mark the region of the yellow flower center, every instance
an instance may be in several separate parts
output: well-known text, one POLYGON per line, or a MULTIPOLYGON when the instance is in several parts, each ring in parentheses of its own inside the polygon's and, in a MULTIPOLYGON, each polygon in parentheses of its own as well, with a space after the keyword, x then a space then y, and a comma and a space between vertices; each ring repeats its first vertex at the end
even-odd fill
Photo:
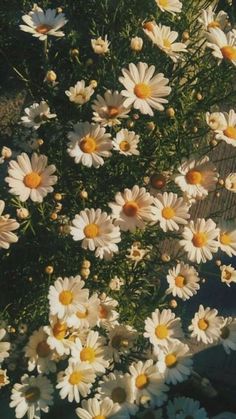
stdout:
POLYGON ((124 389, 125 388, 118 387, 113 389, 111 394, 111 398, 114 403, 123 403, 125 402, 127 397, 126 392, 124 389))
POLYGON ((234 126, 228 126, 224 131, 224 135, 228 137, 228 138, 235 139, 236 141, 236 127, 234 126))
POLYGON ((32 403, 38 401, 40 397, 40 389, 37 387, 29 387, 25 392, 24 396, 27 401, 32 403))
POLYGON ((226 326, 222 328, 221 333, 221 338, 223 339, 227 339, 229 337, 230 333, 230 331, 228 327, 226 326))
POLYGON ((214 28, 220 28, 221 27, 219 22, 215 21, 213 21, 209 23, 207 27, 207 29, 214 28))
POLYGON ((72 385, 77 385, 82 381, 84 377, 82 373, 80 371, 76 371, 72 373, 71 374, 69 378, 69 383, 72 385))
POLYGON ((96 354, 95 356, 95 351, 94 349, 90 347, 87 347, 85 348, 81 351, 80 356, 81 361, 89 361, 87 362, 91 363, 95 360, 96 354))
POLYGON ((0 384, 5 384, 6 380, 5 378, 5 374, 0 374, 0 384))
POLYGON ((199 329, 204 331, 208 329, 209 325, 209 323, 206 319, 202 318, 200 320, 199 318, 198 325, 199 329))
POLYGON ((95 416, 91 419, 106 419, 107 417, 103 415, 98 415, 96 416, 95 416))
POLYGON ((89 239, 97 237, 99 234, 99 228, 96 224, 92 223, 85 226, 84 231, 84 233, 87 239, 88 237, 89 239))
POLYGON ((220 240, 221 244, 226 245, 227 245, 231 244, 231 240, 230 235, 226 232, 222 233, 220 235, 220 240))
POLYGON ((87 310, 84 312, 77 311, 76 315, 77 315, 78 318, 83 319, 87 317, 88 315, 88 310, 87 310))
POLYGON ((141 257, 141 252, 140 251, 136 249, 137 250, 133 250, 132 255, 132 256, 137 258, 140 257, 141 257))
POLYGON ((137 83, 134 88, 134 92, 137 97, 141 99, 145 99, 150 98, 151 94, 151 90, 150 86, 145 83, 137 83))
POLYGON ((66 323, 62 323, 58 321, 53 327, 53 334, 56 339, 60 340, 64 339, 67 331, 67 327, 66 323))
POLYGON ((66 306, 71 304, 73 300, 73 293, 71 291, 66 290, 62 291, 59 295, 59 300, 61 303, 61 304, 66 306))
POLYGON ((123 209, 123 210, 126 216, 130 217, 134 217, 137 213, 139 208, 137 203, 134 201, 128 201, 124 204, 123 209))
POLYGON ((89 154, 93 153, 96 149, 97 144, 94 138, 89 136, 86 136, 80 143, 79 145, 81 150, 85 153, 89 153, 89 154))
POLYGON ((149 379, 147 375, 145 374, 141 374, 136 377, 135 384, 138 389, 142 389, 148 386, 149 382, 149 379))
POLYGON ((159 0, 159 5, 164 7, 167 6, 168 6, 168 0, 159 0))
POLYGON ((231 279, 232 275, 232 273, 226 269, 225 270, 223 274, 223 278, 228 281, 231 279))
POLYGON ((111 118, 115 118, 119 113, 119 109, 117 107, 113 106, 108 106, 107 111, 108 116, 111 118))
POLYGON ((182 275, 178 275, 175 279, 175 285, 180 288, 183 288, 186 282, 184 277, 182 275))
POLYGON ((41 176, 36 172, 31 172, 25 176, 23 181, 26 187, 33 189, 37 188, 40 185, 41 181, 41 176))
POLYGON ((166 354, 165 360, 166 366, 170 368, 174 367, 177 363, 177 357, 173 354, 168 354, 167 356, 166 354))
POLYGON ((145 22, 143 26, 143 28, 149 31, 153 31, 154 27, 154 24, 153 23, 149 21, 150 22, 145 22))
POLYGON ((168 39, 164 39, 163 42, 164 47, 169 49, 170 47, 171 49, 171 45, 172 45, 170 41, 168 39))
POLYGON ((108 310, 103 306, 101 304, 99 311, 99 316, 102 320, 103 319, 107 318, 108 314, 108 310))
POLYGON ((130 149, 130 145, 128 141, 124 140, 120 142, 119 146, 122 151, 129 151, 130 149))
POLYGON ((185 178, 186 176, 187 183, 194 185, 201 184, 202 180, 203 180, 203 176, 201 172, 196 170, 191 170, 186 174, 185 178))
POLYGON ((164 207, 166 208, 163 208, 162 212, 162 216, 167 220, 172 219, 175 215, 175 210, 173 208, 169 207, 164 207))
POLYGON ((39 342, 37 346, 36 351, 39 357, 44 358, 48 357, 48 355, 49 355, 51 351, 49 346, 46 341, 43 341, 39 342))
POLYGON ((236 60, 236 47, 234 46, 230 46, 228 45, 221 48, 221 50, 222 54, 225 59, 232 60, 236 60))
POLYGON ((199 248, 204 246, 207 242, 207 237, 205 233, 200 232, 193 234, 192 242, 194 246, 199 248))
POLYGON ((164 339, 168 337, 168 333, 169 335, 168 329, 165 325, 161 324, 159 325, 155 328, 155 333, 156 337, 160 339, 164 339))
POLYGON ((42 25, 38 25, 36 28, 36 30, 38 33, 45 34, 46 34, 53 28, 49 25, 45 24, 40 24, 42 25))

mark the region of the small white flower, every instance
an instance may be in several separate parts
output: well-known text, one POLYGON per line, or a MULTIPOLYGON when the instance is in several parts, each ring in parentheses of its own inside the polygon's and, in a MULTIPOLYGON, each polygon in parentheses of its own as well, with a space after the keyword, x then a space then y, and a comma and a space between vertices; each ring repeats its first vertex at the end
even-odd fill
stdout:
POLYGON ((236 318, 229 317, 225 319, 221 329, 220 342, 222 345, 226 353, 229 354, 231 350, 235 351, 236 349, 236 318))
POLYGON ((79 310, 73 315, 68 319, 68 325, 71 327, 80 328, 81 330, 84 328, 86 329, 94 327, 97 324, 99 316, 99 311, 100 301, 96 293, 95 293, 87 300, 88 301, 83 303, 83 306, 81 311, 79 310))
POLYGON ((100 296, 99 314, 99 318, 97 322, 97 325, 101 327, 108 328, 112 326, 113 325, 118 324, 119 313, 115 310, 118 306, 118 301, 110 297, 106 296, 103 300, 100 296))
POLYGON ((130 42, 130 47, 133 51, 138 52, 142 50, 143 46, 143 39, 141 37, 135 36, 137 37, 133 37, 130 42))
POLYGON ((208 125, 211 129, 215 131, 218 130, 222 131, 223 130, 226 128, 226 123, 224 113, 220 112, 212 112, 214 113, 207 112, 206 115, 206 121, 208 125))
POLYGON ((232 109, 227 113, 225 112, 221 114, 222 116, 222 122, 221 126, 216 128, 215 130, 216 136, 214 137, 218 140, 222 140, 231 145, 235 147, 236 147, 236 112, 232 109))
POLYGON ((4 216, 3 213, 5 206, 5 202, 1 200, 0 201, 0 248, 8 249, 11 243, 15 243, 18 241, 18 237, 12 232, 14 231, 19 227, 19 223, 14 219, 11 219, 9 215, 5 214, 4 216))
POLYGON ((178 36, 178 32, 174 31, 171 31, 171 28, 167 26, 159 24, 160 25, 153 25, 152 31, 144 28, 144 31, 149 38, 150 38, 154 45, 155 45, 168 55, 173 61, 173 62, 177 62, 180 57, 181 57, 180 53, 186 52, 186 44, 179 42, 175 42, 178 36))
POLYGON ((211 344, 219 339, 223 322, 222 317, 218 316, 218 311, 215 309, 210 309, 208 306, 205 310, 201 304, 199 307, 199 311, 195 313, 195 315, 190 326, 189 327, 189 331, 191 331, 191 337, 196 338, 198 342, 202 342, 205 344, 211 344))
POLYGON ((205 30, 208 30, 212 28, 219 28, 223 30, 228 26, 228 17, 227 13, 222 10, 217 13, 215 12, 213 7, 209 6, 208 8, 201 11, 201 15, 198 19, 199 23, 201 23, 201 24, 205 30))
POLYGON ((220 225, 219 241, 219 245, 221 250, 226 253, 229 257, 236 256, 236 229, 232 229, 226 223, 222 225, 222 228, 220 225))
POLYGON ((4 360, 5 358, 9 357, 9 351, 11 346, 9 342, 3 340, 6 336, 6 330, 3 328, 1 328, 0 331, 0 365, 4 360))
POLYGON ((69 90, 66 90, 65 93, 68 97, 71 103, 72 102, 73 102, 78 105, 82 105, 89 101, 94 92, 92 85, 86 86, 85 87, 85 82, 86 81, 82 80, 76 83, 75 86, 69 88, 69 90))
POLYGON ((25 348, 25 355, 28 359, 28 371, 32 371, 37 368, 38 373, 42 373, 55 372, 56 370, 56 365, 53 359, 54 358, 53 353, 47 342, 47 338, 48 336, 45 332, 43 327, 40 327, 38 330, 34 331, 29 340, 25 348))
POLYGON ((96 99, 92 105, 93 112, 93 116, 92 120, 96 123, 100 124, 102 126, 114 126, 122 124, 120 120, 128 117, 128 113, 130 112, 130 108, 124 107, 125 98, 117 91, 106 90, 104 96, 97 95, 96 99))
POLYGON ((182 9, 182 3, 178 0, 155 0, 156 3, 162 12, 169 12, 173 14, 180 13, 182 9))
POLYGON ((231 192, 236 193, 236 173, 231 173, 226 177, 225 182, 225 188, 231 192))
POLYGON ((135 155, 139 155, 140 153, 138 149, 137 148, 139 141, 139 135, 135 134, 135 132, 134 131, 130 131, 126 129, 121 129, 116 135, 112 142, 114 150, 119 151, 119 153, 126 156, 135 155))
POLYGON ((221 274, 221 282, 226 284, 229 288, 231 285, 231 283, 236 283, 236 270, 230 265, 222 265, 220 266, 221 274))
POLYGON ((208 41, 206 46, 213 50, 212 51, 213 56, 218 59, 220 64, 223 59, 232 62, 233 65, 236 65, 236 37, 235 32, 231 31, 226 34, 219 28, 210 28, 208 33, 206 31, 206 37, 208 41))
POLYGON ((182 197, 179 198, 177 194, 164 192, 164 194, 157 194, 154 200, 154 212, 156 220, 160 222, 160 226, 164 232, 169 231, 179 230, 179 225, 187 224, 188 220, 190 217, 189 211, 189 207, 184 201, 182 197))
POLYGON ((116 418, 115 414, 119 409, 119 407, 117 403, 113 403, 111 399, 107 398, 106 398, 101 401, 99 401, 95 398, 91 399, 90 397, 90 399, 82 401, 82 408, 78 408, 76 409, 76 413, 79 418, 80 419, 95 419, 93 418, 101 419, 116 418))
POLYGON ((174 401, 169 401, 167 407, 167 411, 168 419, 178 418, 179 419, 186 419, 187 417, 195 419, 208 419, 208 416, 205 410, 205 409, 200 407, 200 402, 186 397, 178 397, 173 400, 174 401))
POLYGON ((119 278, 118 276, 114 276, 110 281, 109 284, 109 288, 114 291, 119 291, 121 287, 125 284, 125 282, 123 278, 119 278))
POLYGON ((134 262, 134 267, 136 267, 138 263, 142 261, 149 252, 149 249, 144 249, 140 248, 139 244, 133 243, 131 247, 132 248, 130 248, 126 250, 130 253, 127 255, 126 254, 127 259, 128 259, 133 262, 134 262))
POLYGON ((136 340, 138 336, 137 332, 131 326, 121 325, 113 325, 109 330, 108 334, 108 338, 109 340, 107 350, 108 348, 108 354, 109 358, 113 358, 117 363, 120 359, 121 354, 127 354, 132 347, 133 347, 136 340))
POLYGON ((0 369, 0 391, 1 389, 1 388, 9 384, 10 382, 9 377, 7 375, 7 370, 0 369))
POLYGON ((168 271, 167 280, 169 287, 166 292, 166 294, 171 294, 175 297, 179 297, 184 301, 189 299, 191 297, 196 294, 200 287, 199 283, 200 279, 197 272, 193 267, 188 265, 181 262, 177 264, 177 266, 173 268, 168 271))
POLYGON ((170 309, 164 309, 161 311, 157 308, 152 314, 152 318, 148 317, 145 321, 145 328, 144 337, 148 338, 154 346, 166 346, 174 340, 183 338, 183 332, 181 326, 180 318, 176 318, 174 313, 172 313, 170 309))
POLYGON ((107 35, 105 35, 104 39, 101 37, 96 38, 98 39, 91 39, 91 45, 94 52, 95 53, 101 55, 103 55, 109 52, 109 47, 110 43, 107 38, 107 35))
POLYGON ((34 103, 29 107, 24 109, 26 116, 21 117, 22 124, 27 128, 32 128, 35 130, 39 129, 39 127, 47 122, 51 119, 56 117, 58 115, 51 113, 50 114, 50 109, 48 105, 45 101, 41 101, 38 105, 38 103, 34 103))

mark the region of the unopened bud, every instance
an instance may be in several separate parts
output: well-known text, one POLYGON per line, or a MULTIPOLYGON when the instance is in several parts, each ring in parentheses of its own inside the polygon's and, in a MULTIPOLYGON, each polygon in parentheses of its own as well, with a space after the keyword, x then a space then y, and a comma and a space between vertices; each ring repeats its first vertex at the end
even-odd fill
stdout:
POLYGON ((184 42, 189 40, 190 36, 188 31, 184 31, 182 35, 182 39, 184 42))
POLYGON ((86 190, 82 190, 79 195, 81 197, 79 198, 86 199, 88 198, 88 192, 86 190))
POLYGON ((76 48, 74 48, 70 50, 70 55, 73 57, 78 57, 79 55, 79 50, 76 48))
POLYGON ((55 193, 54 195, 54 199, 57 201, 61 201, 63 197, 61 193, 55 193))
POLYGON ((27 208, 21 207, 22 208, 18 208, 16 212, 17 212, 17 216, 20 220, 24 220, 25 219, 29 216, 29 212, 27 208))
POLYGON ((1 156, 6 159, 9 159, 12 155, 12 151, 9 147, 3 146, 1 153, 1 156))
POLYGON ((164 252, 161 256, 161 260, 164 262, 168 263, 170 260, 171 259, 169 254, 165 253, 164 252))
POLYGON ((89 83, 89 85, 93 87, 94 88, 96 88, 98 84, 97 80, 91 80, 89 83))
POLYGON ((167 117, 172 118, 174 118, 175 114, 175 111, 173 107, 171 107, 167 109, 166 112, 167 117))
POLYGON ((52 70, 51 70, 47 72, 46 75, 45 80, 48 82, 55 82, 57 78, 57 74, 52 70))
POLYGON ((143 44, 143 39, 139 37, 135 36, 137 37, 132 38, 130 43, 130 47, 133 51, 138 52, 142 50, 143 44))
POLYGON ((176 300, 174 299, 172 299, 169 303, 170 308, 174 309, 177 308, 177 304, 178 305, 176 300))
POLYGON ((53 222, 54 221, 58 218, 58 216, 56 212, 52 212, 54 213, 51 213, 50 218, 53 222))
POLYGON ((91 264, 92 263, 88 260, 84 260, 82 263, 82 267, 85 268, 90 268, 91 264))
POLYGON ((87 279, 89 277, 90 273, 90 269, 84 268, 83 267, 80 271, 81 276, 85 279, 87 279))
POLYGON ((46 265, 45 272, 46 274, 51 275, 52 274, 54 270, 53 266, 49 265, 47 267, 46 265))

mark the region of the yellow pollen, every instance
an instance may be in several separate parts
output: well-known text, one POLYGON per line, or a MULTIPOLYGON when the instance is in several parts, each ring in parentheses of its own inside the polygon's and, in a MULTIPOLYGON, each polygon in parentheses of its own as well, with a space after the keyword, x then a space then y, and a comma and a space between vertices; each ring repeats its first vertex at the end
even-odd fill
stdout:
POLYGON ((215 21, 213 21, 209 23, 207 27, 207 29, 214 28, 220 28, 221 27, 219 22, 215 21))
POLYGON ((77 385, 82 381, 84 377, 82 373, 78 371, 76 371, 72 373, 69 378, 69 383, 72 385, 77 385))
POLYGON ((206 319, 202 318, 200 320, 199 318, 198 325, 199 329, 204 331, 208 329, 209 325, 208 321, 206 319))
POLYGON ((136 377, 135 384, 138 389, 142 389, 148 386, 149 382, 149 379, 147 375, 145 374, 141 374, 136 377))
POLYGON ((106 419, 107 417, 103 415, 98 415, 96 416, 95 416, 91 419, 106 419))
POLYGON ((145 99, 150 98, 151 94, 151 90, 150 86, 144 83, 137 83, 134 88, 134 92, 137 97, 141 99, 145 99))
POLYGON ((108 314, 108 310, 102 305, 101 304, 99 311, 99 316, 102 320, 103 319, 107 318, 108 314))
POLYGON ((134 201, 128 201, 124 204, 123 209, 123 210, 126 216, 130 217, 134 217, 137 213, 139 208, 137 203, 134 201))
POLYGON ((226 269, 224 272, 224 275, 223 276, 225 280, 229 281, 231 279, 232 275, 232 273, 226 269))
POLYGON ((165 360, 166 366, 170 368, 174 367, 176 365, 177 361, 177 357, 173 354, 168 354, 167 356, 166 354, 165 360))
POLYGON ((185 284, 185 279, 182 275, 178 275, 175 279, 175 285, 180 288, 183 288, 185 284))
POLYGON ((141 256, 141 252, 138 250, 133 250, 132 255, 134 257, 140 257, 141 256))
POLYGON ((171 48, 171 44, 172 45, 170 41, 168 39, 164 39, 163 42, 164 47, 167 48, 171 48))
POLYGON ((165 325, 161 324, 159 325, 155 328, 155 333, 156 337, 160 339, 164 339, 168 337, 168 333, 169 335, 168 329, 165 325))
POLYGON ((115 118, 119 113, 119 109, 117 107, 113 106, 108 106, 107 111, 108 116, 111 118, 115 118))
POLYGON ((87 347, 85 348, 81 351, 80 356, 81 361, 89 361, 87 362, 92 363, 94 360, 96 356, 95 354, 95 350, 93 348, 87 347))
POLYGON ((87 225, 86 225, 84 229, 84 233, 87 239, 88 237, 89 239, 97 237, 99 234, 99 228, 96 224, 92 223, 87 225))
POLYGON ((87 317, 88 315, 88 311, 87 310, 84 312, 77 311, 76 315, 77 315, 78 318, 83 319, 87 317))
POLYGON ((40 395, 40 389, 37 387, 31 387, 29 388, 25 391, 25 392, 24 396, 27 401, 32 402, 32 403, 37 401, 38 399, 39 401, 40 395))
POLYGON ((130 149, 130 145, 128 141, 124 140, 119 143, 119 148, 123 151, 129 151, 130 149))
POLYGON ((73 300, 73 293, 71 291, 65 290, 66 291, 62 291, 59 295, 59 300, 61 303, 61 304, 66 306, 71 304, 73 300))
POLYGON ((46 341, 43 341, 39 342, 37 346, 36 351, 39 357, 44 358, 48 357, 48 355, 49 355, 51 351, 49 346, 46 341))
POLYGON ((121 387, 118 387, 113 389, 111 394, 111 398, 114 403, 124 403, 126 401, 127 395, 125 390, 121 387))
POLYGON ((45 24, 42 24, 36 27, 36 31, 41 34, 46 34, 53 28, 49 25, 45 24))
POLYGON ((41 181, 41 176, 36 172, 31 172, 25 176, 23 181, 26 187, 33 189, 37 188, 40 185, 41 181))
POLYGON ((5 384, 6 379, 5 381, 5 375, 4 374, 0 374, 0 384, 5 384))
POLYGON ((67 331, 67 327, 66 323, 61 323, 58 321, 53 327, 53 334, 56 339, 60 340, 64 339, 67 331))
POLYGON ((150 22, 145 22, 143 26, 143 28, 151 32, 151 30, 152 32, 154 28, 154 24, 153 23, 149 21, 150 22))
POLYGON ((236 141, 236 127, 234 126, 228 126, 224 131, 224 135, 228 137, 228 138, 235 139, 236 141))
POLYGON ((203 180, 203 176, 201 172, 196 170, 191 170, 186 174, 185 178, 186 176, 187 183, 194 185, 201 184, 202 180, 203 180))
POLYGON ((80 143, 79 145, 81 150, 85 153, 91 154, 92 153, 96 150, 96 146, 97 146, 96 142, 94 138, 89 136, 86 136, 80 143))
POLYGON ((228 245, 231 244, 231 240, 230 235, 226 232, 222 233, 220 235, 220 243, 224 245, 228 245))
POLYGON ((175 210, 173 208, 169 207, 164 207, 166 208, 163 208, 162 212, 162 216, 167 220, 172 219, 175 215, 175 210))
POLYGON ((168 6, 168 0, 159 0, 159 5, 164 7, 168 6))
POLYGON ((195 247, 200 248, 204 246, 207 242, 207 237, 205 233, 200 232, 193 234, 192 242, 195 247))
POLYGON ((221 50, 222 54, 225 59, 232 60, 236 60, 236 47, 234 46, 230 46, 228 45, 221 48, 221 50))

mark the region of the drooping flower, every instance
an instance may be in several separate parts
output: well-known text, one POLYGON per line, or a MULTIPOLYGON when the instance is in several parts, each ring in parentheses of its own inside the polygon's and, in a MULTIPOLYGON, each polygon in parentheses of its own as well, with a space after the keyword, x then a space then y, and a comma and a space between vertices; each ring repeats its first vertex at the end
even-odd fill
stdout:
POLYGON ((54 361, 54 354, 47 342, 48 335, 44 331, 43 327, 38 328, 40 329, 34 331, 30 337, 28 343, 24 349, 26 358, 28 358, 28 371, 32 371, 37 368, 38 373, 42 373, 55 372, 56 370, 56 365, 54 361))
POLYGON ((1 200, 0 201, 0 248, 8 249, 11 243, 15 243, 19 240, 15 233, 13 233, 19 226, 19 224, 15 219, 11 219, 9 215, 5 214, 4 216, 3 213, 5 206, 5 202, 1 200))
POLYGON ((39 129, 41 125, 45 124, 47 122, 51 119, 55 118, 57 115, 53 113, 50 112, 50 109, 48 105, 45 101, 41 101, 40 103, 34 103, 29 107, 24 109, 26 116, 21 117, 22 124, 27 128, 32 128, 35 130, 39 129))
POLYGON ((236 37, 234 32, 232 31, 225 33, 219 28, 210 28, 208 32, 206 32, 206 37, 208 41, 206 46, 213 50, 212 51, 213 56, 218 59, 220 64, 223 59, 230 61, 234 65, 236 65, 236 37))
POLYGON ((173 62, 177 62, 180 57, 182 52, 186 52, 186 44, 179 42, 175 42, 178 36, 178 32, 174 31, 171 31, 171 28, 167 26, 159 24, 160 25, 154 25, 152 31, 144 28, 144 31, 151 40, 155 46, 156 46, 169 56, 173 61, 173 62))
POLYGON ((217 13, 213 10, 216 8, 214 8, 210 5, 207 9, 203 9, 199 18, 198 19, 199 22, 205 30, 208 30, 212 28, 219 28, 223 30, 227 27, 228 23, 228 18, 229 20, 227 13, 222 10, 221 10, 217 13))

